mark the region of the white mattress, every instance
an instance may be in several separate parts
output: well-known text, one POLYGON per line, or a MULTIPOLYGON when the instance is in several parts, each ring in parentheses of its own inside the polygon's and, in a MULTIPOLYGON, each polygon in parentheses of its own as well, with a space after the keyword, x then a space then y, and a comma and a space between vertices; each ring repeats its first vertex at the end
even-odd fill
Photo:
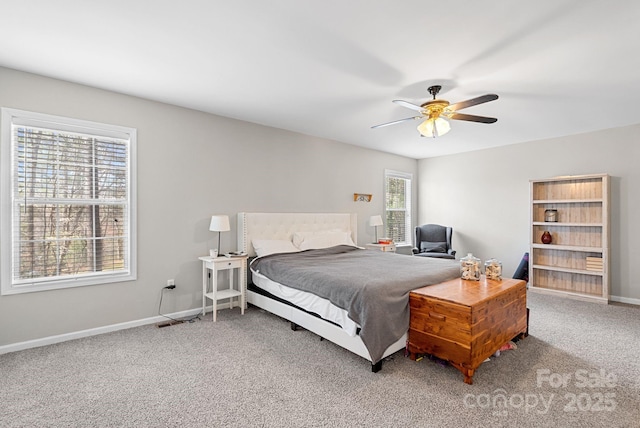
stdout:
POLYGON ((289 302, 307 311, 317 314, 324 319, 332 322, 340 326, 345 332, 351 336, 355 336, 359 325, 348 317, 347 311, 334 305, 328 300, 307 292, 291 288, 274 281, 259 273, 251 269, 253 284, 273 295, 289 302))

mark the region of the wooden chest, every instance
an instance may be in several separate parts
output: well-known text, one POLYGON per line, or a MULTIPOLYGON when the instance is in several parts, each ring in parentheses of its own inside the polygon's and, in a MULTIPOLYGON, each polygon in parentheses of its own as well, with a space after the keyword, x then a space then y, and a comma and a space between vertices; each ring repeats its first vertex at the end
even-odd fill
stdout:
POLYGON ((485 359, 493 354, 503 345, 518 335, 524 336, 527 331, 526 285, 524 281, 511 279, 489 280, 483 275, 479 281, 472 281, 457 279, 415 290, 410 293, 410 325, 407 348, 411 358, 415 359, 417 354, 429 354, 445 360, 462 372, 466 383, 472 384, 472 378, 475 371, 485 359))

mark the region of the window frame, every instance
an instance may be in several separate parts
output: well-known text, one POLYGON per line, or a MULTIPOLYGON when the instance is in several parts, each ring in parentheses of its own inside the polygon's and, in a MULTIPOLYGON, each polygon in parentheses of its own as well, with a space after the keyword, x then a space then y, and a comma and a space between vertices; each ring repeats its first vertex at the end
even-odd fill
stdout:
MULTIPOLYGON (((411 173, 385 169, 384 174, 384 223, 385 236, 393 237, 389 230, 388 213, 389 211, 387 197, 389 193, 388 178, 398 178, 406 180, 408 184, 405 189, 405 205, 404 209, 405 215, 405 239, 400 242, 395 242, 396 246, 413 246, 412 223, 412 216, 413 180, 413 174, 411 173)), ((400 211, 398 208, 392 211, 400 211)))
POLYGON ((0 200, 2 208, 0 210, 0 239, 1 295, 8 295, 128 281, 137 280, 137 248, 136 201, 137 130, 133 128, 52 115, 2 107, 0 111, 0 200), (128 141, 128 159, 126 171, 127 193, 124 203, 126 207, 125 230, 126 241, 125 248, 125 268, 114 271, 102 271, 51 277, 39 277, 28 280, 14 278, 14 248, 15 244, 14 223, 16 213, 14 208, 14 185, 17 175, 14 169, 14 147, 13 128, 15 126, 36 127, 59 132, 77 133, 100 138, 122 139, 128 141))

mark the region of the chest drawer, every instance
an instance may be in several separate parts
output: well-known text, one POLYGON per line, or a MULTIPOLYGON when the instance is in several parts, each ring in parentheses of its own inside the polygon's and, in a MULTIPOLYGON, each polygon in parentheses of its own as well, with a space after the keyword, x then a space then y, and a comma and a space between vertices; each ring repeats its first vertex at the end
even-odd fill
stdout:
POLYGON ((471 308, 467 306, 461 305, 420 296, 410 295, 410 329, 419 331, 455 341, 467 343, 471 340, 471 308))

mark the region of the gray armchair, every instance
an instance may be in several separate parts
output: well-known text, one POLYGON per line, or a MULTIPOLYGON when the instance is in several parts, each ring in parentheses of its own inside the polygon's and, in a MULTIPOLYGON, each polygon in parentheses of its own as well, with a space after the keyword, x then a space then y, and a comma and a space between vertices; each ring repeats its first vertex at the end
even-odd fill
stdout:
POLYGON ((415 230, 415 246, 412 251, 414 255, 419 256, 440 258, 451 259, 455 259, 456 251, 451 248, 452 236, 453 231, 452 227, 448 227, 434 224, 425 224, 427 225, 417 226, 415 230))

